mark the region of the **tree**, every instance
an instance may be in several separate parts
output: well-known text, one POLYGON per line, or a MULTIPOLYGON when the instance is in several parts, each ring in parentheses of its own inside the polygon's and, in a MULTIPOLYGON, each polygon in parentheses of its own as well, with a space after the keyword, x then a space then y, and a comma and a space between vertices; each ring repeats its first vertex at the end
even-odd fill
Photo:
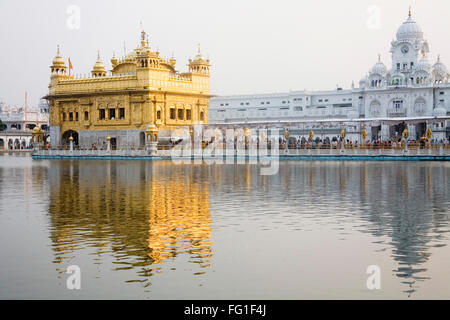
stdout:
POLYGON ((0 120, 0 131, 3 131, 4 129, 4 125, 1 119, 0 120))

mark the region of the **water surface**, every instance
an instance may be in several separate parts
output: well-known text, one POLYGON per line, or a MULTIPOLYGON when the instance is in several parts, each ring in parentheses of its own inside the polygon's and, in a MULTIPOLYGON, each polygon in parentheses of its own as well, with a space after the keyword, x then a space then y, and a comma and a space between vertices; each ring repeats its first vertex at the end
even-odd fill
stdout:
POLYGON ((273 176, 261 176, 258 165, 243 164, 227 165, 178 165, 168 161, 99 161, 33 160, 27 156, 0 156, 0 299, 7 299, 97 299, 102 298, 147 299, 397 299, 450 299, 450 255, 449 244, 450 164, 443 162, 325 162, 281 161, 279 173, 273 176), (65 271, 70 264, 81 267, 82 290, 67 290, 65 271), (372 264, 381 268, 381 290, 368 290, 366 270, 372 264))

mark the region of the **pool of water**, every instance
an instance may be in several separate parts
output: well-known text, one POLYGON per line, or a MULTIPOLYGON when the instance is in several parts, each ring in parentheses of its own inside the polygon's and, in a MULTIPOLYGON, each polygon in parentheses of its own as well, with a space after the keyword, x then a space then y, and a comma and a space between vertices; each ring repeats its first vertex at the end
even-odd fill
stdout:
POLYGON ((5 156, 0 156, 0 299, 14 299, 246 299, 450 299, 450 162, 361 162, 281 161, 277 175, 262 176, 258 164, 177 164, 167 161, 32 160, 30 156, 5 156), (77 264, 81 271, 81 290, 67 290, 67 267, 77 264), (381 289, 369 290, 367 267, 379 266, 381 289))

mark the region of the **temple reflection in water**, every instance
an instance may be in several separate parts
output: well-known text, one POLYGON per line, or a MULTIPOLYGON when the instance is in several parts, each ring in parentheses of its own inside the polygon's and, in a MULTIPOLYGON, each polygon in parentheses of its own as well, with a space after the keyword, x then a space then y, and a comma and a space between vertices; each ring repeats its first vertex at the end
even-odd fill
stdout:
MULTIPOLYGON (((153 276, 156 267, 169 259, 177 259, 184 254, 206 273, 213 266, 212 230, 223 230, 228 227, 239 228, 252 237, 254 230, 269 230, 280 229, 284 232, 301 232, 325 225, 335 230, 342 230, 342 241, 349 234, 365 233, 371 236, 380 249, 388 251, 396 266, 390 270, 406 287, 404 292, 410 294, 418 289, 417 281, 427 280, 432 248, 447 247, 449 227, 449 167, 441 164, 361 162, 281 162, 279 174, 272 176, 260 176, 258 165, 176 165, 170 162, 106 162, 98 161, 80 162, 60 161, 49 167, 51 233, 56 263, 69 263, 79 248, 92 247, 97 252, 96 262, 100 263, 104 254, 113 255, 116 270, 135 269, 139 277, 153 276), (210 209, 214 217, 212 222, 210 209)), ((284 235, 280 234, 279 244, 283 247, 284 235)), ((326 249, 316 254, 328 254, 326 249)), ((219 243, 223 247, 231 244, 219 243)), ((298 243, 299 248, 306 244, 298 243)))
POLYGON ((51 185, 49 210, 52 228, 51 237, 56 255, 54 263, 67 263, 78 248, 95 247, 98 255, 97 262, 101 263, 102 254, 111 253, 115 258, 116 270, 139 268, 138 273, 143 276, 151 275, 153 270, 145 267, 158 264, 184 253, 190 255, 190 261, 196 263, 201 267, 208 267, 212 251, 208 185, 207 181, 200 181, 198 176, 201 172, 194 167, 175 167, 169 162, 129 162, 125 165, 119 162, 62 162, 48 170, 51 185))

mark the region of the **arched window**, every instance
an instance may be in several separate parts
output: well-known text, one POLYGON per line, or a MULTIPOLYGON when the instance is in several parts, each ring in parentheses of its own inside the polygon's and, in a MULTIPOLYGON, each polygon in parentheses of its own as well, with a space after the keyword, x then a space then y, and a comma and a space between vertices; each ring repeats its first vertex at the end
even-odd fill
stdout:
POLYGON ((184 120, 184 109, 178 109, 178 120, 184 120))
POLYGON ((369 111, 372 116, 379 116, 381 112, 381 105, 379 101, 375 100, 370 103, 369 111))
POLYGON ((202 110, 200 113, 200 121, 204 121, 204 113, 202 110))
POLYGON ((414 110, 417 114, 421 115, 425 113, 426 107, 426 102, 424 98, 420 97, 415 101, 414 106, 414 110))
POLYGON ((157 110, 156 115, 157 120, 161 120, 161 111, 159 110, 157 110))

